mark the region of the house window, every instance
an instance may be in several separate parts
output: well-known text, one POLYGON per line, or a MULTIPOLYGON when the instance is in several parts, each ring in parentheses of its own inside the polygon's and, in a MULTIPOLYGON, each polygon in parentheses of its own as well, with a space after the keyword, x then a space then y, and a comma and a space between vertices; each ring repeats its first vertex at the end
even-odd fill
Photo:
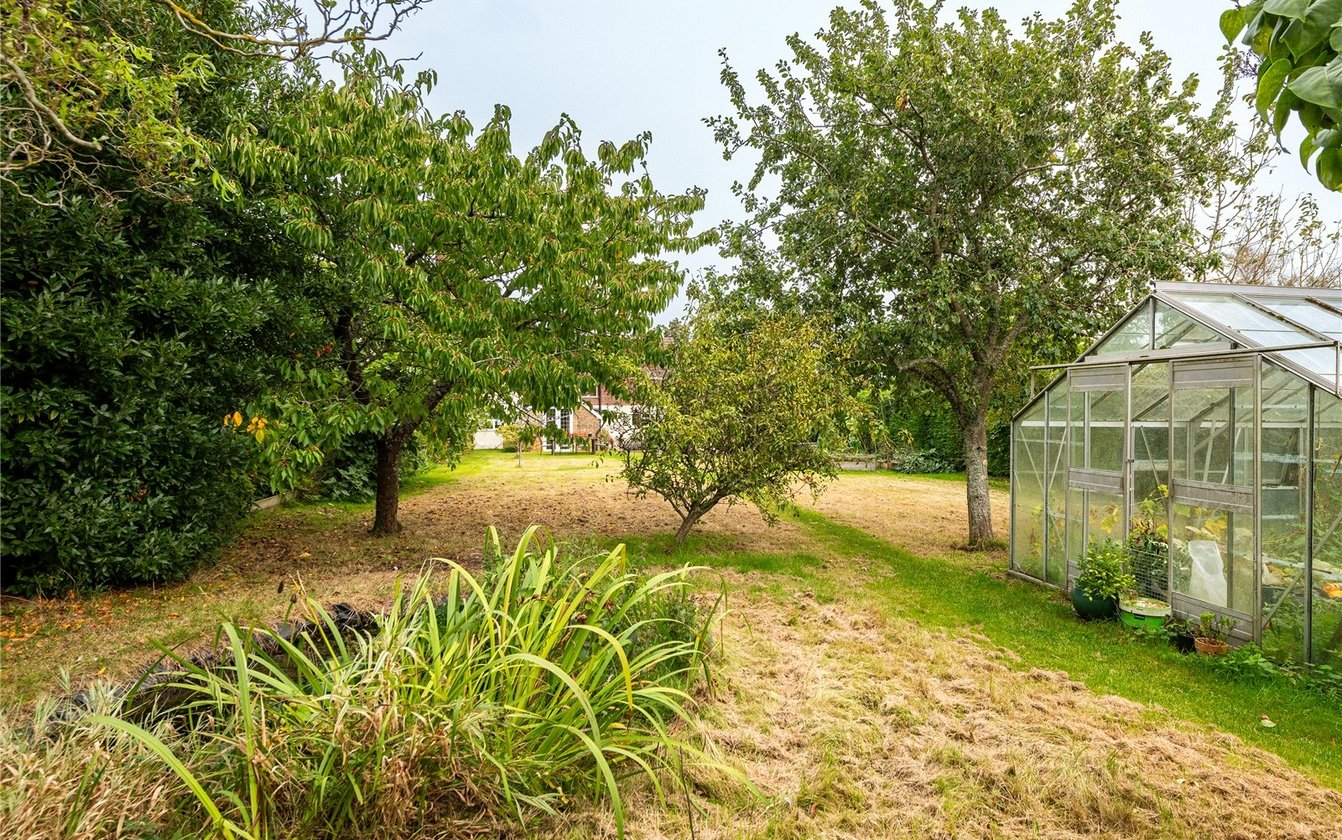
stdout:
POLYGON ((547 418, 547 423, 568 434, 572 434, 572 414, 570 409, 551 409, 547 418))

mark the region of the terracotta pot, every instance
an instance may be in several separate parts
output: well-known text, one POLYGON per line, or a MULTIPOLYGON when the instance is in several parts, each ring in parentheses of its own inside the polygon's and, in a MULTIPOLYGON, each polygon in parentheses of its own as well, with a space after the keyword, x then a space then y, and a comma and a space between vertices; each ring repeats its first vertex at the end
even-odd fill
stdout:
POLYGON ((1210 639, 1198 637, 1194 641, 1195 648, 1200 653, 1206 655, 1225 655, 1229 650, 1229 645, 1227 641, 1210 639))

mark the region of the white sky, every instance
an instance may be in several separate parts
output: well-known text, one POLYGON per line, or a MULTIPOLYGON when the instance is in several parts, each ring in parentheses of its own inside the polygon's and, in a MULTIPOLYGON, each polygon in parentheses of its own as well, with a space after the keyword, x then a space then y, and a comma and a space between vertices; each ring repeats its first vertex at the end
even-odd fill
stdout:
MULTIPOLYGON (((789 55, 784 38, 795 31, 810 35, 823 27, 837 0, 587 0, 580 2, 529 0, 435 0, 382 48, 393 58, 421 57, 416 66, 436 69, 440 81, 429 102, 436 114, 464 110, 477 127, 489 120, 496 102, 510 106, 515 150, 529 150, 564 112, 573 117, 591 148, 601 140, 623 141, 646 129, 653 134, 648 167, 659 190, 672 193, 700 185, 708 190, 707 206, 699 217, 702 228, 742 214, 729 186, 750 176, 746 160, 726 162, 702 119, 731 110, 720 80, 719 48, 725 48, 743 79, 789 55)), ((1120 39, 1135 44, 1141 31, 1151 31, 1156 45, 1170 55, 1177 79, 1195 73, 1201 78, 1200 97, 1210 104, 1221 84, 1218 63, 1223 41, 1216 21, 1229 0, 1120 0, 1120 39)), ((1301 136, 1288 131, 1284 141, 1290 151, 1258 185, 1266 192, 1315 193, 1326 218, 1342 218, 1342 197, 1327 195, 1293 155, 1301 136)), ((1064 15, 1070 0, 951 1, 947 6, 995 7, 1014 22, 1038 10, 1050 18, 1064 15)), ((690 270, 722 262, 715 250, 707 249, 681 259, 690 270)), ((679 298, 663 319, 677 315, 682 304, 679 298)))

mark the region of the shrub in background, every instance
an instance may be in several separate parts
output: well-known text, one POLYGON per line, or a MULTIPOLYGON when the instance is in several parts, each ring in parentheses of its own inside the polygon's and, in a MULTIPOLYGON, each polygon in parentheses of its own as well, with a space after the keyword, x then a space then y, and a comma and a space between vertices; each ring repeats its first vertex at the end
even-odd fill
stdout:
MULTIPOLYGON (((357 435, 346 441, 327 460, 315 476, 313 492, 320 497, 343 502, 368 502, 374 499, 376 488, 376 441, 371 434, 357 435)), ((407 443, 399 466, 402 483, 431 466, 447 454, 441 447, 435 448, 422 435, 413 435, 407 443)))

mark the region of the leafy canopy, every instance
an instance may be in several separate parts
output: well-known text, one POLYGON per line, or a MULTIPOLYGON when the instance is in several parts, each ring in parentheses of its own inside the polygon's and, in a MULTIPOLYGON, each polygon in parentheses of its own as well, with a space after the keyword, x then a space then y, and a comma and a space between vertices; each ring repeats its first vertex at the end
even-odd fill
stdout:
POLYGON ((753 178, 739 189, 754 217, 727 235, 728 250, 745 262, 740 277, 757 284, 759 295, 828 313, 844 328, 858 334, 867 370, 884 377, 918 376, 946 398, 963 429, 970 478, 971 544, 991 536, 986 483, 985 419, 1002 385, 1021 379, 1028 364, 1067 356, 1151 279, 1177 277, 1200 261, 1183 207, 1228 169, 1219 142, 1230 133, 1224 100, 1204 116, 1198 110, 1196 78, 1174 82, 1167 57, 1143 37, 1137 49, 1116 41, 1114 3, 1080 1, 1059 21, 1032 16, 1013 30, 995 10, 961 11, 953 22, 940 21, 941 6, 898 0, 837 9, 814 41, 792 35, 789 59, 756 76, 764 97, 755 98, 729 63, 722 72, 735 112, 709 121, 727 155, 758 154, 753 178))
POLYGON ((635 411, 633 437, 642 452, 626 451, 623 475, 640 497, 652 492, 667 500, 683 521, 676 539, 681 542, 695 523, 719 503, 753 502, 770 522, 802 486, 815 493, 836 473, 832 449, 843 437, 837 419, 849 401, 844 379, 836 363, 838 349, 817 324, 793 314, 744 309, 735 305, 701 301, 669 334, 670 356, 664 378, 652 385, 645 403, 635 411))
POLYGON ((1308 169, 1313 159, 1318 180, 1329 190, 1342 191, 1342 0, 1259 0, 1222 12, 1220 26, 1228 42, 1238 37, 1259 60, 1254 100, 1259 116, 1278 138, 1294 114, 1307 133, 1299 148, 1300 164, 1308 169))
POLYGON ((287 363, 294 390, 270 409, 282 427, 273 451, 276 476, 290 482, 348 434, 375 433, 392 454, 416 429, 462 443, 482 406, 513 397, 530 405, 572 405, 593 381, 623 382, 633 371, 653 315, 666 305, 681 283, 681 272, 663 253, 697 248, 704 239, 691 233, 692 216, 703 204, 702 192, 661 195, 642 169, 650 138, 646 133, 625 144, 600 143, 593 158, 584 153, 578 128, 566 116, 525 156, 513 153, 508 110, 502 106, 478 133, 462 114, 435 118, 423 105, 435 78, 427 72, 411 79, 378 53, 355 48, 344 62, 344 79, 299 89, 264 133, 253 135, 249 125, 238 125, 229 143, 243 192, 270 181, 289 185, 271 203, 286 219, 285 230, 313 264, 308 296, 329 341, 287 363))

